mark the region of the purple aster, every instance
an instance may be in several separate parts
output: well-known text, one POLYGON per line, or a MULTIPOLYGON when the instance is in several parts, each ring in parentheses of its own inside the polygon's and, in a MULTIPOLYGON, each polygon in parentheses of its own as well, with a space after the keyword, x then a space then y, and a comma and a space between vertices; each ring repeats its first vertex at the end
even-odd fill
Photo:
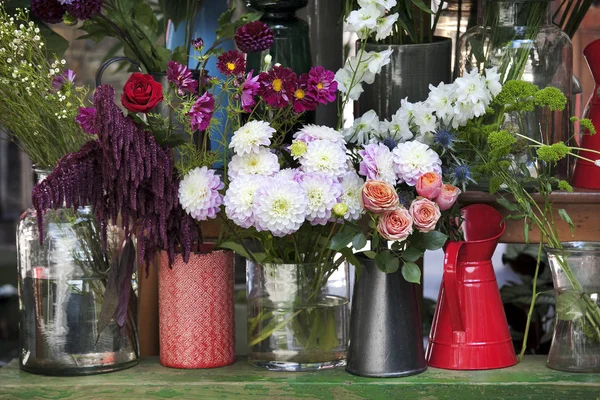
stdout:
POLYGON ((65 8, 56 0, 31 0, 31 10, 34 15, 38 17, 41 21, 52 24, 61 22, 63 17, 65 13, 65 8))
POLYGON ((338 84, 334 79, 336 74, 320 66, 315 66, 309 72, 308 84, 311 93, 319 103, 326 104, 335 101, 338 84))
POLYGON ((381 143, 367 144, 362 151, 358 151, 362 159, 359 168, 359 174, 366 177, 367 179, 380 180, 384 180, 392 185, 396 185, 396 175, 394 170, 393 155, 389 148, 385 145, 381 143))
POLYGON ((198 51, 202 50, 204 46, 204 42, 202 38, 196 38, 191 40, 191 44, 193 48, 197 51, 198 51))
POLYGON ((258 81, 259 75, 252 77, 253 71, 250 71, 247 76, 246 81, 242 84, 241 101, 241 105, 243 110, 248 113, 252 111, 252 109, 256 104, 255 96, 256 96, 260 87, 260 83, 258 81))
POLYGON ((55 91, 59 92, 68 81, 70 84, 74 84, 75 79, 76 75, 71 69, 68 69, 61 74, 54 77, 52 84, 55 91))
POLYGON ((167 78, 169 82, 173 84, 177 87, 177 91, 180 96, 184 95, 186 91, 190 93, 195 93, 198 88, 198 83, 193 77, 191 70, 186 66, 172 60, 168 62, 167 74, 167 78))
POLYGON ((242 26, 236 31, 235 40, 238 49, 245 53, 249 53, 260 52, 268 49, 273 45, 274 37, 272 30, 267 25, 260 21, 254 21, 256 22, 251 22, 242 26))
POLYGON ((214 111, 215 103, 214 97, 209 93, 204 93, 201 97, 197 99, 191 108, 189 114, 191 121, 191 127, 193 131, 203 131, 207 129, 210 124, 211 119, 214 111))
POLYGON ((94 119, 96 114, 96 109, 92 107, 80 107, 78 110, 78 114, 75 119, 75 120, 81 127, 85 132, 91 135, 95 135, 99 133, 97 127, 94 123, 94 119))
POLYGON ((68 13, 77 18, 81 20, 88 20, 99 14, 102 8, 103 4, 103 0, 74 0, 69 4, 65 4, 65 7, 68 13))

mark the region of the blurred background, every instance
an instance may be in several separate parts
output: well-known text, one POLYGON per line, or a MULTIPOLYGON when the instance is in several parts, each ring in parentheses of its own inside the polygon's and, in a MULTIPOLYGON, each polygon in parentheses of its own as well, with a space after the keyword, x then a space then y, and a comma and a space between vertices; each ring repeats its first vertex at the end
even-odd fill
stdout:
MULTIPOLYGON (((30 206, 30 195, 34 179, 29 160, 18 150, 17 146, 5 140, 0 126, 0 367, 17 356, 18 331, 17 262, 15 243, 15 229, 21 213, 30 206)), ((535 256, 527 246, 499 245, 493 260, 505 305, 508 321, 511 327, 516 346, 520 347, 522 332, 531 294, 531 280, 535 266, 535 256)), ((330 34, 343 30, 339 25, 342 0, 333 7, 334 0, 310 0, 309 5, 299 14, 311 25, 312 62, 334 70, 342 66, 344 54, 348 54, 354 39, 348 36, 344 37, 345 47, 338 45, 335 52, 330 49, 330 34)), ((52 27, 72 43, 64 57, 77 75, 76 82, 93 87, 95 73, 108 54, 115 55, 116 41, 109 38, 98 44, 88 40, 76 40, 82 33, 75 27, 59 24, 52 27)), ((600 37, 600 7, 595 0, 573 40, 574 60, 573 72, 580 80, 583 92, 577 99, 575 115, 580 115, 594 87, 593 82, 582 55, 582 50, 587 44, 600 37)), ((424 333, 428 334, 443 270, 443 252, 427 252, 424 262, 424 333)), ((444 2, 448 12, 438 26, 438 34, 456 37, 458 27, 462 33, 474 22, 475 4, 473 0, 450 0, 444 2), (462 3, 461 22, 457 23, 456 6, 462 3)), ((534 314, 532 329, 528 346, 531 353, 546 353, 550 342, 552 323, 552 305, 550 301, 539 305, 534 314)), ((103 83, 112 84, 118 90, 124 83, 128 74, 124 66, 112 65, 104 75, 103 83)), ((543 266, 539 284, 545 289, 552 290, 552 285, 548 269, 543 266)), ((245 273, 242 268, 237 274, 238 283, 244 284, 245 273)), ((240 0, 240 13, 245 9, 240 0)), ((321 121, 327 120, 327 116, 322 114, 321 121)))

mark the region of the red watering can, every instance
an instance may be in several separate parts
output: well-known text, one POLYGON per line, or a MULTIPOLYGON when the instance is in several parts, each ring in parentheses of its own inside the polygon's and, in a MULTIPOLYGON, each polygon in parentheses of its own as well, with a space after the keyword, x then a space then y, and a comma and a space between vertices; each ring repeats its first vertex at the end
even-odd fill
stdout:
POLYGON ((462 226, 465 242, 449 242, 445 250, 444 273, 426 354, 429 366, 438 368, 462 370, 476 370, 501 368, 515 365, 517 361, 491 260, 492 256, 500 238, 506 227, 501 214, 489 205, 476 204, 462 208, 462 215, 464 219, 462 226))

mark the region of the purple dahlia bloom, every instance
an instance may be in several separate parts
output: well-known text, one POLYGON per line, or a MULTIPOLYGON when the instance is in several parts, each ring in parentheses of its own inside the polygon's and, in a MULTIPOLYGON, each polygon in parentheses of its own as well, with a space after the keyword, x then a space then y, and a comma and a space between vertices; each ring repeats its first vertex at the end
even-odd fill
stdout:
POLYGON ((251 22, 242 26, 236 31, 235 40, 238 49, 245 53, 250 53, 259 52, 268 49, 273 45, 274 37, 272 30, 267 25, 260 21, 254 21, 256 22, 251 22))
POLYGON ((255 96, 256 96, 260 87, 259 79, 259 75, 252 77, 253 71, 250 71, 247 76, 246 80, 242 86, 241 101, 241 105, 243 110, 248 113, 252 111, 252 109, 256 104, 255 96))
POLYGON ((193 77, 191 70, 186 66, 171 60, 168 64, 167 73, 167 77, 168 81, 176 86, 178 90, 178 95, 183 96, 186 91, 190 93, 195 93, 198 88, 198 83, 193 77))
POLYGON ((48 23, 53 24, 61 22, 65 13, 65 8, 56 0, 31 0, 31 9, 32 13, 36 16, 42 21, 48 23))
POLYGON ((67 12, 78 19, 83 20, 88 20, 99 14, 102 8, 103 4, 103 0, 72 0, 71 4, 64 4, 67 12))

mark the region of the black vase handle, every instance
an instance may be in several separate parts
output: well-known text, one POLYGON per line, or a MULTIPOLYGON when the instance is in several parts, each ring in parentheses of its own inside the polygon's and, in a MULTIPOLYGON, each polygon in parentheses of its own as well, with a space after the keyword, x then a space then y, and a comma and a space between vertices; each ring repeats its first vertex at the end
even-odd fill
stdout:
POLYGON ((105 70, 112 64, 116 62, 125 61, 129 62, 129 63, 137 68, 142 73, 142 68, 138 62, 130 58, 122 56, 117 56, 119 57, 114 57, 107 60, 101 64, 96 73, 95 79, 96 87, 100 86, 102 77, 105 70))

